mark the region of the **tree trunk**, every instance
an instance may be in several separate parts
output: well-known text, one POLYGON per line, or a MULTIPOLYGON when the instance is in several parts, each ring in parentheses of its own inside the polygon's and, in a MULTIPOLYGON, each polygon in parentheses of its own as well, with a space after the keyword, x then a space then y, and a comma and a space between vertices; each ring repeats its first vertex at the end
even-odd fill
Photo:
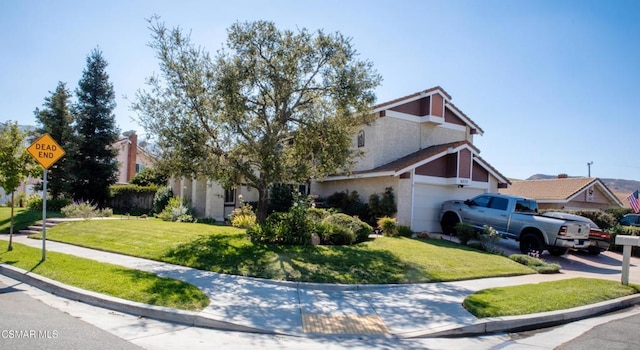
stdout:
POLYGON ((10 231, 9 240, 8 251, 12 251, 13 250, 12 243, 13 234, 14 218, 14 205, 15 205, 14 201, 14 197, 15 191, 13 191, 11 195, 11 205, 10 224, 10 231))
POLYGON ((257 223, 261 224, 265 222, 267 217, 268 211, 268 188, 262 187, 257 189, 258 191, 258 205, 256 215, 256 219, 257 223))

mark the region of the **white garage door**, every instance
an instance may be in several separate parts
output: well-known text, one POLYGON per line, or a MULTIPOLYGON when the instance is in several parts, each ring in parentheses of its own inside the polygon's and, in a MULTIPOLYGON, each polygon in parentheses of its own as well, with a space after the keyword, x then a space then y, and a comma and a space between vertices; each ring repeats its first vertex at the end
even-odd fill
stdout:
POLYGON ((411 230, 415 232, 429 231, 427 232, 442 232, 439 221, 439 217, 442 203, 448 200, 465 200, 486 192, 482 189, 462 188, 451 185, 438 185, 416 184, 414 188, 414 200, 411 230))

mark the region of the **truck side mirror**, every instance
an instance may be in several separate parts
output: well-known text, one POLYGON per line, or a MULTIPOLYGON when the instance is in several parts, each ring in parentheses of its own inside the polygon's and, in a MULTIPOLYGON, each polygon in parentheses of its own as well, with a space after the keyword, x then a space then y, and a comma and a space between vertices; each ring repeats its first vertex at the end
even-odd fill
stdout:
POLYGON ((475 204, 473 200, 468 199, 464 201, 464 205, 465 204, 469 206, 473 206, 475 204))

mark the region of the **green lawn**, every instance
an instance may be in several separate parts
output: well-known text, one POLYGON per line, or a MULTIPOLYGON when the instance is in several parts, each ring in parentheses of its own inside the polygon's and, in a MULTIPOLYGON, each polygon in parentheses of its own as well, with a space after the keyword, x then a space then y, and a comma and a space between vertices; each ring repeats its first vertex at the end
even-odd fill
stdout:
MULTIPOLYGON (((14 208, 14 233, 36 223, 37 222, 42 220, 42 211, 34 210, 30 210, 23 208, 14 208)), ((10 227, 11 207, 0 207, 0 234, 5 233, 9 233, 10 227)), ((47 212, 47 218, 56 217, 62 217, 63 215, 59 212, 47 212)))
POLYGON ((158 277, 154 274, 137 270, 54 252, 47 252, 47 261, 41 262, 42 253, 40 249, 28 247, 21 244, 13 243, 13 251, 7 251, 5 242, 0 253, 0 263, 14 266, 57 281, 83 289, 105 294, 116 297, 148 304, 188 310, 201 310, 209 304, 209 298, 195 286, 175 279, 158 277))
POLYGON ((567 309, 600 302, 634 294, 638 292, 638 286, 627 286, 615 281, 586 278, 575 278, 563 280, 507 287, 486 289, 475 293, 465 299, 463 306, 478 318, 522 315, 542 312, 567 309))
POLYGON ((47 239, 110 251, 212 271, 239 275, 283 280, 336 283, 404 283, 446 281, 535 273, 534 271, 507 258, 482 252, 443 240, 423 240, 383 237, 353 246, 278 246, 252 243, 246 236, 245 231, 234 227, 202 224, 165 222, 157 219, 133 219, 125 220, 85 221, 61 224, 47 231, 47 239))

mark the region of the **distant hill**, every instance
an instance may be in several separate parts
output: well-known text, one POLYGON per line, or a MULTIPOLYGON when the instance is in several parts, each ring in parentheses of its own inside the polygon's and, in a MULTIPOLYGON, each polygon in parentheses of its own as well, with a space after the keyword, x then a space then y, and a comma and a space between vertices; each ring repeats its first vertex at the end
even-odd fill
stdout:
MULTIPOLYGON (((601 178, 600 179, 613 193, 622 195, 627 196, 631 193, 639 189, 640 189, 640 181, 619 179, 601 178)), ((554 179, 558 176, 554 175, 534 174, 526 180, 554 179)), ((568 176, 571 177, 576 177, 574 176, 568 176)))

